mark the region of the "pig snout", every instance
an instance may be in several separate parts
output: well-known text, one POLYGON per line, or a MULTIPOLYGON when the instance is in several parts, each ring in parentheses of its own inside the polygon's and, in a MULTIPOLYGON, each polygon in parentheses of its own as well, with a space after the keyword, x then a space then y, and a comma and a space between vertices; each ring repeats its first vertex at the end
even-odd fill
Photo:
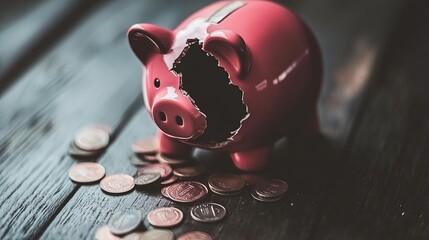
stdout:
POLYGON ((193 139, 201 135, 204 131, 207 125, 206 116, 198 110, 192 103, 189 98, 182 94, 179 90, 172 87, 168 87, 164 90, 162 90, 158 93, 153 105, 152 112, 153 118, 158 127, 167 135, 174 138, 190 140, 188 139, 193 139))

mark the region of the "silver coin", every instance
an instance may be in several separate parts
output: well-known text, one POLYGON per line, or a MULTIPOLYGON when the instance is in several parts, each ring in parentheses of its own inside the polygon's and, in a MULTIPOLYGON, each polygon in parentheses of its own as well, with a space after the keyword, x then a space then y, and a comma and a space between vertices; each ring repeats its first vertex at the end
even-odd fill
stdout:
POLYGON ((142 234, 140 240, 174 240, 175 236, 174 233, 169 230, 152 229, 147 231, 142 234))
POLYGON ((117 235, 122 235, 130 232, 134 230, 141 224, 142 218, 142 217, 139 211, 133 210, 134 211, 129 210, 131 211, 119 211, 114 213, 110 219, 108 223, 111 232, 117 235))
POLYGON ((109 135, 106 131, 100 128, 88 128, 81 130, 75 137, 75 143, 77 147, 83 150, 88 151, 95 151, 100 150, 104 148, 108 145, 110 136, 109 135))
POLYGON ((215 203, 204 203, 194 206, 191 210, 191 217, 195 220, 199 222, 213 222, 218 221, 224 218, 226 214, 226 209, 222 205, 215 203))
POLYGON ((282 195, 278 197, 274 197, 270 198, 259 196, 254 190, 253 192, 252 190, 251 195, 254 199, 259 201, 262 202, 274 202, 279 200, 284 196, 282 195))
POLYGON ((260 183, 255 186, 255 193, 261 197, 266 198, 277 198, 283 195, 284 195, 288 188, 288 184, 285 181, 277 179, 269 179, 271 180, 266 180, 260 183))
POLYGON ((133 155, 129 157, 131 164, 135 165, 133 166, 141 167, 145 166, 149 164, 148 162, 141 159, 137 156, 135 155, 133 155))
POLYGON ((138 176, 134 178, 134 184, 139 187, 147 186, 152 184, 159 180, 161 175, 158 173, 147 173, 138 176))
POLYGON ((95 157, 99 155, 103 151, 86 151, 81 149, 76 146, 74 142, 72 142, 69 147, 68 152, 69 155, 77 157, 95 157))

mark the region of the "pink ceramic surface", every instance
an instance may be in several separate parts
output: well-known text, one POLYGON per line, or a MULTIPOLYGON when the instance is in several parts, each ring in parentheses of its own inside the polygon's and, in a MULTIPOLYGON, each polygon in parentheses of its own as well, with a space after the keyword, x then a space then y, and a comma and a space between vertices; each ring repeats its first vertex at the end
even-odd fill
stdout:
POLYGON ((160 144, 162 153, 173 155, 190 153, 193 147, 197 147, 230 152, 234 164, 240 169, 247 171, 255 171, 266 167, 274 142, 282 137, 293 137, 318 133, 319 129, 317 109, 317 102, 321 84, 322 70, 322 62, 319 47, 312 33, 299 17, 282 6, 268 1, 219 1, 198 11, 184 21, 174 30, 169 30, 150 24, 136 24, 130 28, 128 35, 131 47, 146 69, 143 79, 143 92, 147 109, 161 131, 160 144))

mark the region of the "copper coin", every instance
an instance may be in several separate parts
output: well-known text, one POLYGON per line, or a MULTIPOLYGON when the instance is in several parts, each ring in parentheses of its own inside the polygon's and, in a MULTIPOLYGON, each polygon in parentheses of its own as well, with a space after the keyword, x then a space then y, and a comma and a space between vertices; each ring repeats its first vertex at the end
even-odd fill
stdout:
POLYGON ((252 191, 251 194, 252 197, 256 200, 263 202, 274 202, 279 200, 284 196, 282 195, 278 197, 274 197, 268 198, 259 196, 255 191, 252 191))
POLYGON ((108 145, 109 141, 109 135, 106 131, 99 128, 88 128, 80 131, 75 137, 75 143, 77 147, 83 150, 90 151, 95 151, 100 150, 104 148, 108 145))
POLYGON ((242 191, 230 192, 219 192, 215 189, 214 189, 209 186, 210 189, 213 193, 224 196, 231 196, 239 194, 242 191))
POLYGON ((124 193, 129 191, 133 189, 135 185, 134 184, 134 178, 126 174, 113 174, 115 175, 106 176, 100 183, 100 187, 105 191, 109 193, 116 194, 124 193))
POLYGON ((161 182, 161 185, 169 185, 177 181, 179 179, 174 175, 171 176, 171 177, 161 182))
POLYGON ((141 224, 142 218, 140 212, 136 210, 132 210, 134 211, 119 211, 114 213, 110 219, 108 223, 111 232, 117 235, 122 235, 130 232, 134 230, 141 224))
POLYGON ((161 163, 162 163, 170 165, 181 165, 189 161, 189 160, 182 158, 178 158, 170 157, 160 153, 158 153, 157 156, 158 161, 161 163))
POLYGON ((91 162, 81 162, 83 163, 78 163, 73 165, 69 170, 69 175, 70 179, 76 182, 81 183, 88 183, 95 182, 103 178, 105 174, 105 170, 103 166, 97 163, 91 162))
POLYGON ((178 225, 183 219, 183 215, 182 211, 176 208, 172 207, 161 207, 163 208, 158 208, 153 210, 148 214, 147 218, 149 223, 154 226, 157 227, 172 227, 178 225))
POLYGON ((288 184, 285 181, 277 179, 272 179, 270 180, 266 180, 260 183, 255 186, 255 193, 264 198, 274 198, 282 196, 286 192, 288 188, 288 184))
POLYGON ((155 137, 151 137, 149 138, 137 140, 133 143, 132 147, 132 151, 136 153, 137 154, 154 154, 157 152, 158 152, 159 147, 158 146, 158 139, 155 137))
POLYGON ((199 222, 213 222, 218 221, 224 218, 226 214, 226 210, 222 205, 215 203, 202 203, 193 207, 191 211, 191 217, 195 220, 199 222))
POLYGON ((173 171, 176 176, 180 178, 189 178, 196 177, 202 174, 206 171, 206 167, 201 165, 196 165, 194 166, 189 166, 185 167, 177 168, 173 171))
POLYGON ((171 200, 169 195, 168 194, 168 186, 166 187, 161 188, 161 194, 166 198, 171 200))
POLYGON ((160 174, 158 173, 145 173, 147 174, 142 174, 134 178, 134 184, 137 186, 141 187, 150 185, 154 183, 160 179, 160 174))
POLYGON ((174 233, 169 230, 153 229, 147 231, 142 234, 140 240, 174 240, 174 233))
POLYGON ((171 200, 178 202, 188 203, 197 201, 203 198, 207 195, 208 191, 208 190, 205 185, 202 184, 198 182, 192 181, 183 181, 185 182, 180 182, 170 185, 167 189, 168 196, 169 196, 171 200))
POLYGON ((69 147, 68 150, 68 154, 72 156, 79 157, 93 157, 97 156, 102 152, 100 151, 86 151, 81 149, 76 146, 74 142, 72 142, 69 147))
POLYGON ((184 234, 178 238, 176 239, 179 240, 212 240, 212 237, 208 234, 204 232, 200 231, 193 231, 184 234))
POLYGON ((116 236, 111 233, 109 226, 106 225, 101 227, 96 231, 95 238, 97 240, 121 240, 122 238, 116 236))
POLYGON ((160 174, 161 178, 163 179, 167 177, 172 173, 172 169, 168 165, 162 164, 152 164, 148 165, 138 169, 137 171, 137 175, 139 175, 149 173, 156 173, 160 174))
POLYGON ((232 174, 214 174, 209 178, 208 183, 211 189, 213 190, 214 188, 215 192, 227 193, 236 192, 237 192, 241 190, 245 185, 245 181, 238 175, 232 174))
POLYGON ((138 155, 142 157, 142 160, 149 162, 158 162, 158 160, 157 155, 142 155, 140 154, 138 155))

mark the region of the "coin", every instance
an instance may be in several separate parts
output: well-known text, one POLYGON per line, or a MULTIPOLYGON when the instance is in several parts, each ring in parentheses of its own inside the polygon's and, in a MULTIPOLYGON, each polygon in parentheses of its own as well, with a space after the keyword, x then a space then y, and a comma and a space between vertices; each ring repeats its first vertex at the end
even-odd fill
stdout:
POLYGON ((132 164, 139 167, 145 166, 149 164, 151 164, 146 161, 144 161, 140 158, 137 156, 133 155, 129 157, 131 164, 132 164))
POLYGON ((260 183, 255 186, 255 193, 264 198, 276 198, 282 196, 286 192, 288 188, 288 184, 285 181, 277 179, 272 179, 270 180, 266 180, 260 183))
POLYGON ((158 153, 157 156, 157 160, 161 163, 167 164, 170 165, 181 165, 189 161, 189 160, 182 158, 178 158, 170 157, 160 153, 158 153))
POLYGON ((255 191, 252 191, 251 194, 252 197, 256 200, 263 202, 274 202, 279 200, 284 196, 282 195, 278 197, 274 197, 268 198, 259 196, 255 191))
POLYGON ((208 182, 210 189, 216 193, 227 193, 225 194, 237 193, 245 186, 245 182, 239 175, 231 174, 214 174, 209 178, 208 182))
POLYGON ((76 146, 74 142, 72 142, 69 147, 68 150, 68 154, 72 156, 79 157, 93 157, 97 156, 102 152, 100 151, 86 151, 81 149, 76 146))
POLYGON ((215 203, 202 203, 193 207, 191 211, 191 217, 195 220, 199 222, 213 222, 218 221, 224 218, 226 214, 226 210, 222 205, 215 203))
POLYGON ((204 173, 206 169, 206 167, 201 165, 197 165, 193 166, 190 166, 178 168, 173 171, 174 175, 181 178, 190 178, 198 176, 204 173))
POLYGON ((199 200, 206 196, 208 192, 208 190, 205 185, 202 184, 198 182, 192 181, 186 181, 182 182, 174 183, 167 188, 167 192, 170 199, 177 202, 181 202, 185 203, 194 202, 199 200))
POLYGON ((168 199, 170 199, 170 196, 168 194, 168 185, 167 187, 161 188, 161 194, 168 199))
POLYGON ((112 233, 118 235, 122 235, 130 232, 134 230, 141 224, 142 218, 140 212, 139 212, 135 210, 134 211, 128 210, 130 211, 119 211, 114 213, 110 219, 108 223, 109 228, 112 233))
POLYGON ((116 236, 111 233, 109 226, 106 225, 101 227, 96 231, 95 238, 97 240, 121 240, 122 238, 116 236))
POLYGON ((103 178, 105 174, 105 170, 103 166, 97 163, 91 162, 81 162, 83 163, 78 163, 73 165, 69 170, 69 178, 74 181, 80 183, 89 183, 97 181, 103 178))
POLYGON ((83 150, 88 151, 95 151, 100 150, 104 148, 108 145, 109 141, 109 135, 106 131, 99 128, 88 128, 80 131, 75 137, 75 143, 77 147, 83 150))
POLYGON ((152 229, 147 231, 142 234, 140 240, 173 240, 175 236, 174 237, 174 233, 169 230, 152 229))
POLYGON ((143 160, 149 162, 158 162, 158 160, 157 155, 146 155, 138 154, 139 157, 143 160))
POLYGON ((187 233, 186 233, 180 236, 177 240, 212 240, 212 237, 208 234, 204 232, 200 231, 192 231, 187 233))
POLYGON ((155 137, 151 137, 149 138, 137 140, 133 143, 132 147, 132 151, 137 154, 156 154, 157 151, 158 153, 158 139, 155 137))
POLYGON ((109 193, 116 194, 128 192, 134 188, 134 178, 126 174, 113 174, 115 175, 106 176, 100 183, 100 187, 105 191, 109 193))
POLYGON ((172 169, 168 165, 162 164, 152 164, 148 165, 138 169, 137 172, 137 176, 148 173, 159 173, 162 179, 166 178, 167 177, 172 173, 172 169))
POLYGON ((177 181, 177 177, 174 175, 171 176, 171 177, 161 182, 161 185, 169 185, 177 181))
POLYGON ((101 227, 96 231, 95 238, 97 240, 140 240, 141 236, 143 232, 133 232, 121 237, 114 235, 110 230, 109 226, 106 225, 101 227))
POLYGON ((134 178, 134 183, 135 185, 140 187, 147 186, 154 183, 161 178, 159 173, 145 173, 147 174, 142 174, 134 178))
POLYGON ((211 191, 216 194, 224 196, 231 196, 239 194, 242 191, 230 192, 219 192, 209 186, 211 191))
POLYGON ((148 214, 147 218, 149 223, 154 226, 157 227, 170 227, 178 225, 182 220, 183 219, 183 215, 182 211, 176 208, 172 207, 161 207, 163 208, 158 208, 153 210, 148 214))

